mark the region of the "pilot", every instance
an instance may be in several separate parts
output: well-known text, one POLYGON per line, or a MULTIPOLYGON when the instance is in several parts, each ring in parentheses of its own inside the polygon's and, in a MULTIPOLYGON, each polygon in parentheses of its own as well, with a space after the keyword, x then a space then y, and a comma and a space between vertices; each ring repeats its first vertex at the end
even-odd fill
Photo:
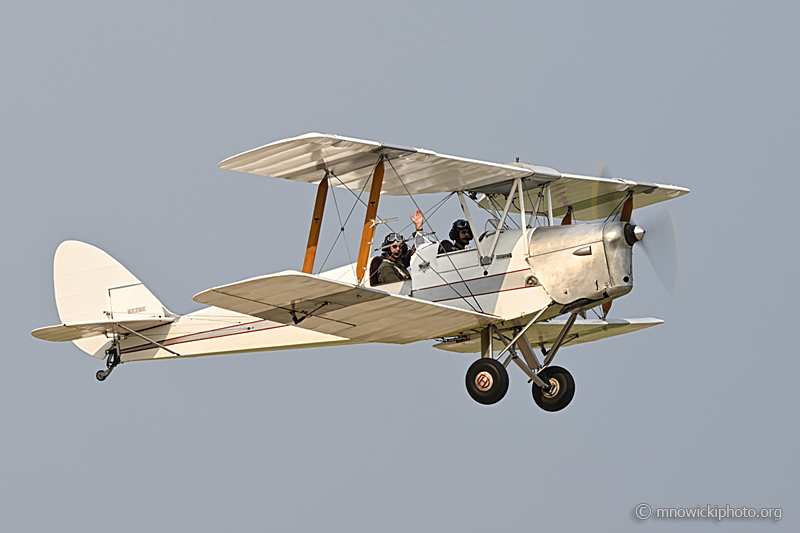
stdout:
POLYGON ((382 258, 375 274, 375 285, 397 282, 412 279, 407 269, 406 256, 410 256, 409 250, 401 234, 395 233, 390 233, 383 241, 381 258, 382 258))
POLYGON ((467 221, 462 219, 458 219, 453 224, 449 233, 449 236, 452 241, 446 240, 441 241, 438 252, 439 254, 448 253, 465 249, 473 238, 472 232, 467 221))
MULTIPOLYGON (((381 261, 375 272, 372 285, 377 285, 407 280, 411 278, 408 268, 417 245, 410 250, 404 240, 402 235, 397 233, 390 233, 384 240, 381 249, 381 261)), ((415 245, 418 241, 425 240, 422 236, 423 216, 422 211, 418 210, 410 217, 415 226, 415 245)))

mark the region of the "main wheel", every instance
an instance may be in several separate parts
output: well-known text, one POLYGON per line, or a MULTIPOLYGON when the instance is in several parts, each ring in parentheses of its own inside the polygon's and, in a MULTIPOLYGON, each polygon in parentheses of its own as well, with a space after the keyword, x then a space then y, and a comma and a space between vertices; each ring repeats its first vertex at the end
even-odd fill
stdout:
POLYGON ((466 385, 469 395, 476 401, 482 404, 488 405, 493 404, 501 400, 505 395, 508 389, 509 381, 508 374, 505 367, 498 361, 492 358, 483 358, 474 362, 469 368, 466 375, 466 385))
POLYGON ((534 383, 532 390, 533 399, 537 405, 545 411, 554 412, 562 410, 572 401, 574 394, 575 386, 573 377, 566 369, 555 366, 551 366, 539 372, 538 375, 545 383, 549 383, 551 387, 550 390, 544 390, 534 383))
POLYGON ((96 379, 99 381, 104 381, 108 375, 105 371, 99 370, 101 371, 97 371, 96 375, 96 379))

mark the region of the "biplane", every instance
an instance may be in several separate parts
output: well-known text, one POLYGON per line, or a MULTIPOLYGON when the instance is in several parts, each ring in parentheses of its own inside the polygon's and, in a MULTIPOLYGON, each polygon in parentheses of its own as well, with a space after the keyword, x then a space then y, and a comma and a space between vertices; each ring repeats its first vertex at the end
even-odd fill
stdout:
POLYGON ((492 405, 504 397, 509 385, 508 366, 513 362, 528 378, 536 405, 547 411, 559 411, 571 403, 576 385, 569 371, 552 364, 560 348, 637 331, 663 322, 654 318, 614 319, 607 316, 612 300, 628 294, 633 288, 632 249, 645 235, 644 228, 631 222, 632 210, 685 195, 690 190, 678 186, 563 173, 547 167, 519 163, 499 164, 335 135, 312 133, 268 144, 221 161, 219 168, 314 184, 318 188, 302 270, 265 275, 204 290, 193 298, 208 307, 182 316, 170 312, 134 275, 102 250, 80 241, 65 241, 57 249, 54 261, 55 299, 62 324, 33 330, 33 337, 50 341, 71 341, 87 353, 106 362, 96 379, 103 381, 121 362, 366 343, 404 344, 434 339, 436 349, 479 356, 466 371, 466 388, 474 401, 492 405), (443 254, 431 226, 416 240, 408 268, 412 279, 376 286, 370 274, 370 255, 377 250, 377 228, 389 223, 377 216, 380 198, 385 195, 418 197, 437 193, 456 198, 475 238, 473 246, 443 254), (329 186, 349 190, 366 209, 357 260, 339 268, 313 273, 329 186), (479 228, 479 213, 487 222, 479 228), (586 318, 590 309, 597 318, 586 318))

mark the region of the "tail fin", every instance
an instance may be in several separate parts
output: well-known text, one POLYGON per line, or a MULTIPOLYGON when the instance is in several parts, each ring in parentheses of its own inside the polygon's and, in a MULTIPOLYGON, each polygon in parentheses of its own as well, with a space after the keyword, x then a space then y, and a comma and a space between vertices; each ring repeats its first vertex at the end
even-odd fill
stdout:
POLYGON ((61 321, 65 323, 98 321, 118 318, 122 315, 159 316, 173 316, 156 297, 131 273, 127 269, 105 252, 91 245, 77 241, 65 241, 57 249, 54 262, 54 279, 56 303, 61 321))
MULTIPOLYGON (((132 274, 123 266, 104 251, 85 243, 77 241, 65 241, 57 249, 54 261, 54 278, 56 305, 62 323, 91 322, 131 316, 142 317, 165 317, 173 316, 149 290, 132 274)), ((74 342, 78 347, 95 356, 98 343, 104 344, 106 339, 102 338, 93 343, 94 339, 86 339, 74 342)))

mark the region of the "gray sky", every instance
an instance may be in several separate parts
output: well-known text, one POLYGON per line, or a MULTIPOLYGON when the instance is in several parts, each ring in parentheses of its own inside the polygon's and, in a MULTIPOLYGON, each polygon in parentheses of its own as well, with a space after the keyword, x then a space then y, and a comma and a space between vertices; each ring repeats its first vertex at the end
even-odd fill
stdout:
MULTIPOLYGON (((719 529, 714 520, 636 520, 632 511, 642 501, 656 507, 781 507, 784 515, 777 528, 798 530, 799 370, 791 318, 798 298, 795 204, 800 163, 800 8, 796 2, 569 2, 377 3, 373 2, 67 3, 5 2, 0 7, 1 282, 3 347, 0 374, 0 523, 6 531, 166 531, 171 530, 474 531, 719 529), (61 240, 80 239, 106 250, 139 277, 172 311, 184 313, 200 308, 190 297, 205 289, 260 274, 301 267, 315 187, 220 170, 216 163, 243 150, 311 131, 335 133, 497 162, 522 161, 590 175, 602 158, 614 176, 687 186, 693 193, 668 204, 679 224, 681 261, 680 285, 674 299, 667 296, 649 264, 636 255, 636 290, 613 306, 615 317, 663 317, 665 325, 623 337, 563 349, 558 360, 576 377, 576 397, 567 409, 554 415, 537 409, 523 374, 512 370, 509 394, 495 406, 479 406, 467 396, 463 376, 473 357, 440 352, 424 342, 406 346, 369 345, 126 364, 102 384, 93 377, 102 364, 69 344, 35 340, 29 331, 58 322, 52 287, 52 256, 61 240)), ((725 520, 725 530, 750 531, 773 526, 770 520, 725 520)), ((380 215, 406 218, 414 206, 400 200, 385 203, 380 215)))

